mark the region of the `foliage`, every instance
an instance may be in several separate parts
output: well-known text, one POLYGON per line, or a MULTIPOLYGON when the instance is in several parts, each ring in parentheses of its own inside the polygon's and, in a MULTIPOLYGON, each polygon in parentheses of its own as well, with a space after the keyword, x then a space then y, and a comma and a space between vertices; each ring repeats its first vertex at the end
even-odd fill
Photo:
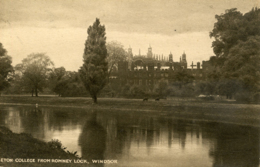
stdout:
POLYGON ((239 29, 242 23, 240 21, 242 17, 242 13, 241 13, 234 8, 225 11, 225 14, 217 15, 215 17, 217 20, 212 31, 210 33, 210 37, 214 37, 215 40, 214 40, 212 44, 213 50, 216 56, 226 58, 228 54, 231 47, 235 45, 237 41, 242 38, 241 37, 238 33, 239 29))
POLYGON ((190 83, 183 85, 180 89, 179 86, 173 85, 169 85, 166 90, 167 94, 167 96, 180 97, 192 97, 196 95, 195 92, 196 94, 195 89, 195 85, 194 87, 193 83, 190 83))
POLYGON ((254 93, 253 97, 253 101, 256 103, 260 103, 260 92, 256 92, 258 93, 254 93))
MULTIPOLYGON (((220 79, 221 75, 218 70, 214 70, 209 72, 208 73, 206 77, 206 81, 202 81, 198 83, 198 85, 200 88, 200 92, 199 94, 209 95, 218 94, 224 94, 223 90, 217 88, 221 88, 217 86, 219 86, 220 82, 221 84, 220 79), (223 93, 221 93, 222 91, 223 93)), ((229 88, 228 92, 230 90, 229 88)), ((223 85, 223 82, 222 83, 223 85)))
MULTIPOLYGON (((12 80, 10 82, 10 86, 4 90, 4 93, 7 94, 22 94, 23 92, 24 86, 22 86, 21 75, 13 73, 15 74, 12 76, 12 80)), ((14 69, 15 71, 15 68, 14 69)))
POLYGON ((108 83, 101 91, 100 96, 107 97, 113 97, 117 96, 118 92, 115 91, 112 87, 110 83, 108 83))
POLYGON ((183 71, 178 71, 175 73, 174 74, 174 85, 179 86, 179 88, 183 88, 181 87, 189 83, 192 83, 194 79, 194 77, 185 70, 181 70, 183 71))
POLYGON ((97 103, 97 95, 103 88, 106 84, 107 83, 108 69, 108 64, 106 60, 107 56, 106 42, 105 31, 105 26, 100 25, 100 23, 99 19, 96 19, 92 26, 89 26, 88 31, 88 37, 85 43, 85 48, 83 58, 84 65, 79 70, 80 77, 86 89, 90 94, 92 98, 94 103, 97 103))
MULTIPOLYGON (((7 128, 2 126, 0 128, 0 133, 1 137, 0 140, 1 144, 0 148, 1 150, 0 155, 1 157, 18 158, 16 157, 25 158, 47 158, 45 159, 54 158, 75 159, 79 157, 75 154, 77 153, 73 153, 66 151, 65 152, 65 148, 61 146, 63 145, 58 140, 54 140, 48 143, 48 144, 44 142, 34 138, 30 135, 25 133, 18 134, 14 133, 7 128)), ((18 166, 16 165, 10 165, 13 166, 18 166)), ((36 165, 34 166, 38 166, 40 165, 36 165)))
POLYGON ((195 94, 194 89, 194 85, 191 83, 187 84, 181 89, 181 97, 192 97, 195 95, 194 92, 195 94))
MULTIPOLYGON (((214 38, 212 45, 214 52, 216 56, 210 59, 211 63, 215 66, 217 70, 221 75, 219 75, 219 82, 217 86, 218 90, 221 94, 226 94, 229 98, 236 94, 241 94, 238 97, 243 94, 243 96, 248 95, 248 96, 254 94, 251 92, 258 92, 260 87, 260 28, 260 9, 254 7, 252 10, 244 15, 235 9, 226 10, 225 14, 216 15, 217 22, 215 24, 210 36, 214 38)), ((250 97, 246 98, 250 100, 250 97)), ((241 99, 246 99, 244 98, 238 98, 241 99)))
POLYGON ((27 58, 23 59, 21 64, 16 65, 16 70, 21 74, 21 78, 20 83, 25 89, 31 91, 33 96, 34 91, 37 98, 38 96, 38 91, 42 91, 43 88, 47 86, 47 84, 48 76, 53 66, 53 63, 48 56, 43 53, 41 53, 33 54, 35 53, 28 55, 27 58))
POLYGON ((130 96, 134 98, 143 98, 145 96, 145 92, 142 88, 141 86, 133 85, 130 89, 130 96))
POLYGON ((58 67, 60 68, 56 68, 52 70, 49 76, 49 86, 53 92, 57 93, 60 97, 62 93, 65 90, 67 83, 65 76, 66 74, 66 69, 63 67, 58 67))
POLYGON ((11 66, 12 61, 11 57, 7 55, 7 52, 5 48, 4 50, 2 43, 0 43, 0 91, 6 88, 10 85, 11 78, 10 74, 14 71, 13 70, 12 64, 11 66))
POLYGON ((247 91, 240 91, 236 93, 235 96, 236 101, 240 102, 244 102, 248 103, 252 101, 251 97, 252 97, 251 93, 247 91))
POLYGON ((111 41, 113 42, 109 42, 106 47, 107 47, 108 56, 107 61, 108 59, 108 71, 109 75, 107 76, 109 76, 114 68, 115 67, 117 67, 118 62, 121 61, 125 61, 127 57, 127 54, 123 47, 123 45, 116 41, 111 41))
POLYGON ((159 97, 164 98, 168 95, 167 89, 168 87, 168 82, 165 81, 167 80, 162 79, 157 83, 159 84, 155 85, 155 91, 153 91, 157 93, 159 97))
POLYGON ((64 76, 62 78, 57 84, 55 88, 56 88, 55 91, 59 91, 61 96, 64 97, 70 97, 85 96, 87 92, 86 91, 81 81, 80 80, 78 72, 76 72, 66 71, 64 76))
POLYGON ((54 149, 61 149, 62 145, 61 141, 60 141, 57 139, 52 139, 51 141, 47 143, 49 147, 53 148, 54 149))
POLYGON ((251 92, 253 91, 257 91, 259 85, 260 79, 260 36, 252 36, 254 37, 249 37, 247 41, 243 42, 244 41, 239 41, 238 44, 231 49, 227 59, 222 69, 224 77, 228 76, 230 78, 235 79, 242 84, 242 88, 251 92))
POLYGON ((129 96, 131 87, 129 84, 126 84, 126 85, 122 87, 121 94, 121 95, 125 97, 129 96))

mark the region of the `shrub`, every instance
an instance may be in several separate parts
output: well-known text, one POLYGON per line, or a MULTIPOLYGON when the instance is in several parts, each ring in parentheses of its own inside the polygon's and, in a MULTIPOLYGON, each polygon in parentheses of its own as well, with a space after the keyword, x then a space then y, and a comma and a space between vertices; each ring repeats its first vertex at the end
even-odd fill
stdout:
POLYGON ((49 147, 53 148, 54 149, 58 149, 56 148, 61 149, 62 145, 61 141, 57 140, 59 139, 54 140, 56 139, 52 139, 51 141, 47 143, 49 147))
POLYGON ((249 92, 245 91, 241 91, 235 94, 235 99, 237 102, 248 103, 251 101, 252 101, 252 94, 249 92))

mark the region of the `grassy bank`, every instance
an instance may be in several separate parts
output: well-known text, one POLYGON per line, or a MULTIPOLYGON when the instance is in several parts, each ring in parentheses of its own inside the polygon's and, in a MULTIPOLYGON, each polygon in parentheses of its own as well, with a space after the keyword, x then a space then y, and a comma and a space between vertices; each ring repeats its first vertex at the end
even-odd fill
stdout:
MULTIPOLYGON (((98 98, 98 105, 93 106, 97 109, 103 109, 110 112, 116 111, 125 112, 147 113, 145 112, 156 114, 184 119, 197 119, 207 121, 211 121, 232 123, 245 125, 256 126, 260 126, 260 105, 250 104, 237 104, 233 102, 223 101, 202 101, 194 99, 163 99, 159 101, 155 101, 154 99, 150 99, 147 101, 142 101, 142 99, 134 99, 112 98, 98 98)), ((37 103, 39 107, 47 106, 64 107, 89 108, 93 108, 92 102, 91 98, 76 97, 72 98, 66 98, 51 96, 38 97, 20 96, 2 96, 0 99, 0 104, 11 105, 28 105, 33 106, 37 103)))
POLYGON ((65 150, 61 143, 57 141, 52 141, 47 143, 34 138, 30 135, 25 133, 18 134, 14 133, 5 127, 0 126, 0 158, 1 158, 0 162, 0 166, 76 166, 72 163, 51 163, 53 162, 48 163, 38 162, 38 159, 49 159, 50 161, 53 159, 68 159, 75 160, 80 159, 75 154, 65 150))

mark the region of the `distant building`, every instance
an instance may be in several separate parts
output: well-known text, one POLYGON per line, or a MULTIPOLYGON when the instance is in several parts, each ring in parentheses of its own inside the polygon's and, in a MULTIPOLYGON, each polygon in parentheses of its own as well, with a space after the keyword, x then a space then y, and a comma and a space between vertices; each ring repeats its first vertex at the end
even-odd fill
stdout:
POLYGON ((174 73, 180 71, 185 70, 193 76, 194 76, 195 80, 203 80, 206 76, 209 71, 212 70, 212 66, 210 65, 209 61, 202 61, 202 69, 199 61, 197 64, 191 64, 191 68, 186 68, 188 67, 187 62, 186 55, 185 51, 180 58, 180 62, 174 62, 172 53, 170 53, 168 57, 161 55, 157 55, 153 54, 151 45, 148 49, 147 55, 142 55, 139 49, 139 55, 133 56, 132 48, 128 48, 128 56, 127 61, 121 62, 118 63, 118 69, 113 71, 110 77, 110 80, 119 84, 123 86, 127 84, 132 85, 142 85, 152 90, 155 84, 157 84, 159 80, 164 79, 170 83, 174 81, 174 73))

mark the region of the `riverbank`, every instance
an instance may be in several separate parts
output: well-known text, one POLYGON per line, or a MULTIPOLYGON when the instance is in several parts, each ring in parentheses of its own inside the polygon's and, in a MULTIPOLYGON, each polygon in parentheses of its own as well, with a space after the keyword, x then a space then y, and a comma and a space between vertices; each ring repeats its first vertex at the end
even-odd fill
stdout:
POLYGON ((137 114, 144 113, 154 114, 169 117, 175 117, 179 119, 195 119, 205 121, 221 122, 245 125, 254 126, 260 127, 260 105, 250 104, 237 104, 232 101, 202 101, 194 99, 161 99, 160 101, 156 101, 153 99, 149 99, 148 101, 144 101, 141 99, 134 99, 112 98, 98 98, 98 105, 92 105, 92 98, 78 97, 69 98, 50 96, 39 97, 19 96, 2 96, 0 99, 0 105, 26 105, 34 107, 38 106, 39 107, 68 107, 90 109, 104 110, 105 112, 109 111, 110 112, 133 112, 137 114))
POLYGON ((7 128, 0 125, 0 166, 58 166, 76 166, 72 161, 80 159, 76 154, 71 153, 65 149, 59 141, 51 141, 47 143, 40 140, 34 138, 30 135, 25 133, 18 134, 14 133, 7 128))

